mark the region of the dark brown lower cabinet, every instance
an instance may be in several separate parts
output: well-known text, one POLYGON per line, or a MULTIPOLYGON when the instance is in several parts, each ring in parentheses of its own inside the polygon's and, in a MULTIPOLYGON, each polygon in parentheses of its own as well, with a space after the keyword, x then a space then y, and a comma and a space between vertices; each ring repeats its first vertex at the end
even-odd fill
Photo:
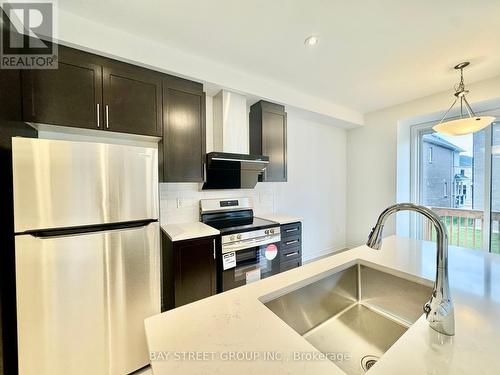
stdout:
POLYGON ((285 261, 282 261, 280 265, 280 272, 284 272, 301 266, 302 265, 302 261, 301 258, 297 258, 299 259, 293 259, 285 261))
POLYGON ((281 247, 280 268, 280 272, 284 272, 302 265, 302 226, 300 222, 281 225, 281 247))
POLYGON ((190 303, 210 296, 216 294, 216 265, 215 252, 217 237, 205 237, 174 242, 162 231, 162 311, 164 311, 190 303))

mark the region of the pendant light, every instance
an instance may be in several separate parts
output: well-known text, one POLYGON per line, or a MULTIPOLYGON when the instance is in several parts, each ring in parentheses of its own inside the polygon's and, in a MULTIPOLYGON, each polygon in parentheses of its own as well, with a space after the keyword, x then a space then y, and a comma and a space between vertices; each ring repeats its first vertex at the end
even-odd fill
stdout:
POLYGON ((451 136, 465 135, 479 131, 491 124, 495 119, 495 117, 487 116, 477 116, 472 109, 465 96, 470 92, 465 87, 463 76, 463 69, 469 65, 469 62, 462 62, 454 67, 454 69, 460 70, 460 83, 456 86, 454 95, 455 99, 449 109, 448 109, 439 123, 433 127, 433 130, 441 134, 451 136), (460 118, 458 119, 445 121, 448 114, 460 99, 460 118), (464 116, 464 107, 466 111, 464 116))

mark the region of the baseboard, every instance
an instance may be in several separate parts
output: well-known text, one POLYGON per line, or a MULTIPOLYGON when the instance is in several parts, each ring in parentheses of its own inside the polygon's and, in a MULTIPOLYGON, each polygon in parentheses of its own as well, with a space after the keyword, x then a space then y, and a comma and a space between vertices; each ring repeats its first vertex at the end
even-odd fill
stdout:
POLYGON ((307 257, 305 256, 304 255, 302 259, 303 263, 307 263, 318 259, 327 256, 331 255, 335 253, 347 250, 346 246, 341 246, 339 247, 331 248, 327 249, 307 255, 307 257))

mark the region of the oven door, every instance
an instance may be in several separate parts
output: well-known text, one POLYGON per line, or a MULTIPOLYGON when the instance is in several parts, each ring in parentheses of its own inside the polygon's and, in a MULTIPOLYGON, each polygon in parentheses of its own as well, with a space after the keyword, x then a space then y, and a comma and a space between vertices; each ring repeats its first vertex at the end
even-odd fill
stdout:
POLYGON ((223 245, 222 250, 222 265, 221 269, 222 277, 222 291, 226 291, 273 275, 279 273, 280 265, 280 234, 273 236, 268 236, 264 239, 245 242, 229 245, 223 245))

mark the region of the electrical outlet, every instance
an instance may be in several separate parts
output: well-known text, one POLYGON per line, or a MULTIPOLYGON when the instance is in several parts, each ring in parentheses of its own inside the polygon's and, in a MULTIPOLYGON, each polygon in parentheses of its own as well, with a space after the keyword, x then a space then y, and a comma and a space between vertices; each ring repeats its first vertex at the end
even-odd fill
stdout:
POLYGON ((182 198, 177 198, 176 203, 177 201, 177 208, 182 208, 183 204, 183 202, 182 198))

